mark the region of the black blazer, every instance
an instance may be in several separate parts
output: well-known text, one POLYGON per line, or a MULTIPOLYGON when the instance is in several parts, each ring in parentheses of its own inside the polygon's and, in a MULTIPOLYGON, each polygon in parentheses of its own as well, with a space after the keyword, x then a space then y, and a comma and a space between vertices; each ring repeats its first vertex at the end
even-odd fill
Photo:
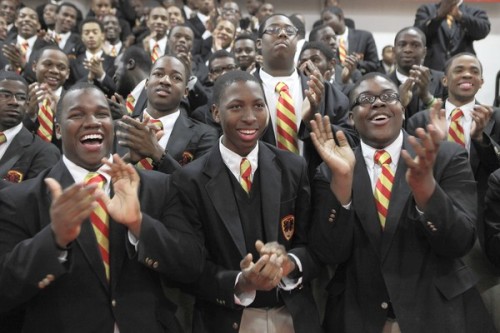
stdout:
POLYGON ((451 30, 448 26, 445 18, 437 18, 437 14, 440 3, 436 4, 426 4, 419 7, 416 13, 414 25, 419 28, 425 33, 427 41, 427 53, 425 58, 424 65, 435 70, 443 71, 445 62, 454 55, 463 52, 469 52, 475 54, 473 42, 484 38, 490 33, 490 24, 486 11, 463 4, 458 7, 463 15, 462 20, 454 23, 451 30))
MULTIPOLYGON (((205 268, 200 279, 186 289, 197 297, 194 316, 193 332, 233 333, 239 326, 243 308, 234 303, 234 284, 240 268, 239 263, 247 253, 247 249, 242 226, 229 175, 220 153, 219 146, 215 145, 208 154, 179 170, 173 176, 173 184, 177 189, 189 222, 193 225, 206 249, 207 253, 205 268)), ((295 332, 300 333, 305 332, 310 333, 321 332, 318 314, 308 286, 318 269, 317 263, 306 248, 309 219, 310 194, 306 166, 302 158, 294 154, 260 142, 259 147, 259 170, 261 189, 262 218, 267 241, 276 241, 285 246, 288 252, 293 253, 300 259, 303 267, 303 288, 297 288, 292 291, 279 291, 288 309, 293 317, 295 332), (291 239, 285 239, 282 223, 286 217, 292 217, 294 228, 291 239)))
POLYGON ((71 245, 66 262, 61 263, 50 225, 49 209, 51 204, 51 196, 44 182, 45 177, 51 177, 60 182, 63 188, 70 186, 74 181, 62 161, 43 172, 36 178, 0 191, 0 276, 0 314, 22 305, 26 310, 23 332, 112 332, 116 322, 121 333, 152 332, 181 332, 174 317, 175 308, 171 302, 163 296, 160 280, 193 281, 198 277, 202 267, 202 249, 190 225, 185 222, 176 192, 171 186, 169 176, 150 171, 139 174, 141 183, 139 195, 143 217, 140 240, 136 251, 129 241, 126 227, 110 220, 110 282, 107 281, 91 223, 86 220, 82 225, 81 233, 71 245), (55 277, 48 287, 42 288, 38 285, 49 273, 55 277))
MULTIPOLYGON (((116 86, 113 78, 115 71, 115 66, 114 64, 115 58, 108 55, 103 52, 102 57, 104 59, 103 64, 103 68, 106 74, 102 82, 96 79, 93 80, 93 84, 97 86, 110 98, 114 94, 116 90, 116 86)), ((68 84, 73 84, 81 81, 86 83, 88 75, 88 70, 84 67, 83 62, 86 58, 85 52, 79 55, 76 59, 72 59, 70 62, 70 67, 71 71, 68 84)))
MULTIPOLYGON (((344 332, 348 333, 381 332, 391 310, 395 316, 402 332, 416 333, 429 332, 496 332, 475 286, 477 279, 461 259, 473 246, 476 235, 475 221, 477 216, 476 187, 465 150, 455 143, 443 142, 440 147, 434 168, 434 177, 438 185, 422 215, 418 212, 409 186, 405 180, 407 168, 403 158, 399 158, 384 232, 380 228, 370 179, 361 149, 355 150, 356 162, 354 173, 351 206, 349 210, 342 207, 330 190, 330 173, 325 164, 321 165, 313 186, 313 222, 309 244, 324 263, 339 264, 334 277, 327 287, 329 295, 325 316, 325 332, 344 332)), ((416 155, 404 134, 403 148, 412 156, 416 155)))
POLYGON ((374 39, 372 33, 364 30, 349 29, 348 34, 348 54, 354 53, 358 53, 362 55, 362 60, 359 60, 358 67, 362 74, 375 71, 377 70, 378 62, 379 61, 376 44, 374 39))
POLYGON ((60 158, 60 154, 59 150, 55 145, 43 141, 38 135, 31 133, 24 127, 14 138, 3 156, 0 160, 0 189, 9 185, 15 183, 36 177, 43 170, 53 166, 60 158), (9 164, 9 169, 3 169, 9 164))

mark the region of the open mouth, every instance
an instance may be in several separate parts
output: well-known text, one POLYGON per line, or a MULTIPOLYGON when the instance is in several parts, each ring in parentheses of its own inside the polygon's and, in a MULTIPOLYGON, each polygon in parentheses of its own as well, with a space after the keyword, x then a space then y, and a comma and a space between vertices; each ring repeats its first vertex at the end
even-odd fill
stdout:
POLYGON ((459 87, 462 89, 466 90, 471 89, 473 88, 473 84, 470 82, 461 82, 460 84, 459 82, 459 87))
POLYGON ((239 133, 241 138, 246 141, 251 141, 256 139, 256 136, 258 132, 257 129, 242 129, 238 130, 239 133))
POLYGON ((388 122, 390 118, 388 115, 384 114, 378 114, 370 118, 370 122, 376 125, 383 125, 388 122))
POLYGON ((103 135, 101 134, 88 134, 84 136, 80 139, 80 143, 86 147, 91 149, 100 147, 103 142, 103 135))

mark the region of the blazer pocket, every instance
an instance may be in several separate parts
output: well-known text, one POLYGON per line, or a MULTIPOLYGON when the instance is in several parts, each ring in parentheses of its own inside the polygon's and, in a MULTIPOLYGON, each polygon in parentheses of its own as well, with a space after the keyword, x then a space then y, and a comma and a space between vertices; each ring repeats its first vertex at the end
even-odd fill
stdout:
POLYGON ((462 294, 469 289, 475 286, 478 280, 472 271, 466 266, 462 266, 457 270, 453 271, 446 275, 435 278, 434 284, 447 300, 450 300, 459 295, 462 294))

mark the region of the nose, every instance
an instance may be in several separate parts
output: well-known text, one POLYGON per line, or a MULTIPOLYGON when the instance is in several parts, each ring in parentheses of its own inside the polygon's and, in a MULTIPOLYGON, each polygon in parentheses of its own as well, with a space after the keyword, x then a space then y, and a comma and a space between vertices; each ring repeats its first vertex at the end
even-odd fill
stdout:
POLYGON ((246 108, 244 111, 243 115, 242 120, 244 123, 250 124, 256 121, 256 118, 254 113, 252 109, 250 108, 246 108))
POLYGON ((100 121, 94 114, 90 114, 85 117, 84 123, 84 127, 89 128, 98 128, 102 125, 100 121))
POLYGON ((167 84, 170 85, 171 83, 171 79, 169 75, 165 75, 161 78, 160 82, 163 84, 167 84))

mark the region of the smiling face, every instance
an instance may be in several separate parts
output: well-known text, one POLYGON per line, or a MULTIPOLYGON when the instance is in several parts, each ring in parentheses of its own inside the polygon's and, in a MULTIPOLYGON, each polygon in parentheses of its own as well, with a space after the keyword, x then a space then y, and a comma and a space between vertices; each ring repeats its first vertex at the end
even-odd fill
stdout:
POLYGON ((150 12, 148 16, 147 22, 147 26, 154 35, 154 39, 158 40, 164 37, 168 28, 169 21, 168 14, 167 10, 163 7, 154 7, 150 12))
POLYGON ((402 70, 403 74, 408 74, 410 69, 414 65, 420 65, 422 64, 426 54, 426 48, 423 42, 421 35, 414 29, 410 29, 399 34, 395 42, 394 51, 397 64, 398 68, 402 70))
POLYGON ((90 171, 95 171, 102 165, 101 161, 103 157, 108 157, 111 152, 113 141, 113 124, 110 109, 105 95, 97 88, 86 88, 68 91, 61 102, 61 106, 60 119, 57 119, 56 130, 57 135, 62 138, 62 149, 65 156, 74 163, 90 171))
POLYGON ((113 43, 118 42, 120 38, 121 31, 121 27, 119 21, 117 17, 112 15, 106 15, 103 19, 102 21, 104 29, 105 39, 113 43))
POLYGON ((165 56, 160 58, 155 62, 150 75, 146 83, 147 94, 148 98, 148 104, 147 108, 150 115, 156 118, 175 112, 179 107, 182 97, 187 94, 186 84, 187 80, 185 65, 178 59, 170 56, 165 56))
POLYGON ((4 80, 0 82, 0 131, 4 131, 18 125, 24 118, 26 108, 27 86, 23 82, 15 80, 4 80), (6 99, 2 96, 8 95, 23 96, 25 99, 12 96, 6 99))
POLYGON ((63 5, 60 9, 58 13, 56 14, 55 31, 59 33, 66 33, 71 30, 76 26, 77 18, 77 11, 72 7, 63 5))
POLYGON ((176 26, 184 23, 184 19, 180 8, 174 5, 167 8, 168 17, 170 29, 171 29, 176 26))
POLYGON ((243 70, 245 70, 255 62, 256 52, 255 42, 251 39, 238 39, 234 44, 234 48, 233 50, 237 61, 239 66, 243 70))
POLYGON ((462 55, 453 59, 443 79, 443 85, 448 88, 449 100, 456 106, 460 106, 473 101, 478 90, 482 87, 483 83, 482 69, 479 61, 474 55, 462 55))
POLYGON ((241 156, 247 156, 256 145, 266 128, 268 123, 268 111, 262 89, 258 83, 251 81, 236 81, 226 87, 221 95, 220 101, 213 111, 214 118, 216 122, 220 123, 224 134, 222 142, 227 148, 241 156))
POLYGON ((15 25, 18 30, 18 34, 24 38, 27 39, 35 35, 40 28, 40 24, 39 22, 38 15, 35 10, 28 7, 23 7, 25 8, 20 9, 15 25))
MULTIPOLYGON (((352 108, 352 116, 356 130, 357 130, 362 141, 374 148, 379 149, 384 148, 391 144, 398 136, 402 128, 404 117, 404 109, 402 105, 398 100, 383 102, 380 98, 376 98, 373 104, 362 105, 358 105, 352 108)), ((398 90, 394 83, 381 76, 375 76, 366 79, 360 83, 358 87, 352 92, 355 101, 361 94, 368 94, 378 96, 384 93, 397 93, 398 90)))
POLYGON ((36 74, 37 82, 47 84, 52 91, 56 90, 65 83, 68 78, 70 73, 69 60, 65 53, 56 49, 48 49, 43 51, 38 60, 34 65, 33 69, 36 74))
POLYGON ((217 24, 214 30, 213 34, 215 39, 219 41, 220 41, 221 47, 225 49, 231 46, 231 42, 232 43, 235 36, 235 32, 236 32, 234 24, 230 21, 226 20, 220 20, 217 24))

